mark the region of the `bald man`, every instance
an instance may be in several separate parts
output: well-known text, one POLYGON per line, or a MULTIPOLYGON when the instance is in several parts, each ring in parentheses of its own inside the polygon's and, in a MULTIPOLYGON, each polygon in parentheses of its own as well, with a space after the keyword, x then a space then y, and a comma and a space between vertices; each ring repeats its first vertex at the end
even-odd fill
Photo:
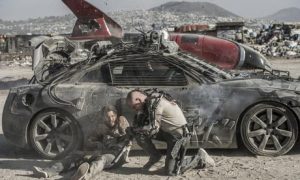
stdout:
MULTIPOLYGON (((176 175, 175 169, 176 167, 176 157, 172 157, 172 151, 177 141, 178 141, 184 137, 184 131, 186 128, 187 122, 185 117, 181 109, 173 99, 163 93, 152 93, 151 95, 147 95, 145 92, 138 90, 134 90, 129 92, 127 96, 127 104, 133 109, 137 112, 135 121, 139 123, 146 117, 154 123, 148 123, 145 127, 140 127, 140 131, 145 131, 148 136, 136 136, 137 142, 150 157, 148 162, 143 166, 150 171, 158 170, 155 168, 159 166, 159 162, 161 158, 161 154, 156 148, 152 141, 153 136, 158 140, 165 141, 167 144, 167 149, 165 165, 165 171, 167 175, 176 175)), ((190 167, 194 168, 199 165, 201 166, 206 163, 213 161, 204 150, 203 148, 199 149, 197 158, 190 158, 186 159, 184 163, 186 167, 190 167), (192 165, 191 163, 195 163, 192 165)))

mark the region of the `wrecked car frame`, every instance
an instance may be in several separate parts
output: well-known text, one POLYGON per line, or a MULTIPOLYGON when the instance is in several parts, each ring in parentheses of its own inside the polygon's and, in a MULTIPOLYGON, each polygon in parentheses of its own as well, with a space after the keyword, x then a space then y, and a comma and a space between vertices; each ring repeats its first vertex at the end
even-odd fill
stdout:
MULTIPOLYGON (((85 146, 90 132, 95 126, 96 119, 101 117, 100 109, 107 105, 115 105, 120 113, 132 121, 134 113, 127 106, 124 99, 129 91, 136 88, 146 89, 155 88, 168 92, 177 100, 184 111, 187 119, 197 135, 192 144, 196 147, 200 146, 211 148, 238 148, 237 138, 241 137, 243 143, 251 153, 262 155, 280 155, 289 151, 294 145, 298 136, 298 128, 300 113, 300 83, 287 76, 276 75, 273 71, 264 71, 264 73, 235 76, 205 62, 201 59, 193 57, 177 50, 176 45, 167 39, 163 38, 164 33, 155 31, 143 34, 150 37, 143 37, 138 43, 114 43, 121 35, 121 27, 110 18, 90 4, 83 0, 63 0, 77 16, 78 20, 72 38, 81 41, 73 41, 64 37, 44 37, 38 40, 33 64, 35 75, 29 85, 12 88, 7 98, 3 112, 2 124, 4 135, 7 140, 20 147, 30 147, 45 158, 60 158, 74 150, 85 146)), ((268 64, 258 56, 257 61, 261 61, 259 68, 267 70, 268 64)), ((200 36, 190 38, 194 41, 202 41, 200 36)), ((218 50, 216 40, 209 42, 218 50)), ((206 55, 210 55, 213 51, 208 51, 206 55)), ((222 58, 222 54, 213 54, 222 58)), ((158 147, 165 146, 157 142, 158 147)), ((254 57, 251 52, 249 57, 254 57)), ((233 64, 239 63, 235 60, 233 64)))
MULTIPOLYGON (((175 98, 184 111, 187 119, 194 128, 197 135, 192 144, 196 147, 200 146, 208 148, 238 148, 237 138, 241 137, 243 144, 253 153, 261 155, 280 155, 289 151, 294 145, 298 136, 298 128, 300 113, 300 83, 290 78, 281 77, 272 73, 262 74, 258 76, 237 77, 199 59, 178 51, 161 49, 161 45, 152 41, 140 44, 125 44, 107 48, 105 45, 106 55, 95 53, 100 51, 94 51, 90 59, 67 66, 56 72, 45 77, 36 75, 31 84, 11 89, 6 102, 3 113, 3 131, 7 140, 20 147, 31 147, 45 158, 61 158, 72 151, 85 145, 91 129, 95 127, 95 123, 101 116, 100 109, 107 105, 115 105, 121 114, 127 117, 130 122, 135 114, 126 106, 125 97, 129 91, 136 88, 147 89, 156 88, 167 92, 175 98)), ((164 147, 164 145, 157 142, 158 147, 164 147)), ((167 41, 166 46, 172 46, 167 41)))

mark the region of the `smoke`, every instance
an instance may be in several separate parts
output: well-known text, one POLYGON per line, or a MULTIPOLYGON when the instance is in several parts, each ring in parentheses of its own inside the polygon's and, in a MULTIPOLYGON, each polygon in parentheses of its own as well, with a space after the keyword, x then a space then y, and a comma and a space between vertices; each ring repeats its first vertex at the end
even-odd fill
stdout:
POLYGON ((195 110, 193 112, 197 112, 200 117, 208 120, 213 121, 213 116, 220 111, 219 106, 224 103, 224 98, 225 93, 223 89, 223 88, 218 85, 203 85, 199 86, 195 85, 184 91, 180 95, 182 99, 182 105, 183 109, 189 109, 189 111, 195 110))
MULTIPOLYGON (((243 89, 238 87, 237 84, 230 82, 230 86, 222 84, 212 84, 194 85, 187 89, 180 92, 180 101, 186 117, 188 122, 192 123, 197 126, 196 131, 198 135, 198 138, 202 138, 202 141, 212 140, 216 144, 221 144, 222 142, 220 139, 227 139, 223 142, 231 140, 229 140, 230 136, 229 134, 234 133, 233 127, 237 124, 237 121, 244 110, 251 104, 252 104, 257 96, 254 94, 248 94, 247 95, 248 91, 243 91, 243 89)), ((241 85, 245 82, 240 81, 241 85)))

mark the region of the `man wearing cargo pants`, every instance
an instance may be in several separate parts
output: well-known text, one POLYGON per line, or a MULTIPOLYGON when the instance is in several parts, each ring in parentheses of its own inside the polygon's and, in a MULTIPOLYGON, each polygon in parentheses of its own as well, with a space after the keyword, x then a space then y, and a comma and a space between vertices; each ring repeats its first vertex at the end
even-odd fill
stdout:
POLYGON ((137 90, 130 91, 127 96, 127 102, 129 106, 137 112, 135 121, 137 125, 133 125, 138 127, 136 131, 140 131, 140 133, 134 133, 136 134, 135 138, 137 142, 150 157, 148 162, 144 166, 144 168, 150 171, 155 171, 160 165, 161 154, 160 153, 153 144, 152 139, 160 140, 167 143, 167 148, 165 166, 164 168, 167 175, 176 175, 184 173, 184 171, 198 167, 202 167, 206 165, 214 165, 213 159, 206 153, 204 149, 200 148, 194 157, 184 158, 181 159, 180 168, 178 166, 178 161, 179 149, 175 145, 185 139, 188 132, 187 131, 187 122, 182 111, 174 99, 173 99, 167 94, 163 92, 158 92, 147 94, 143 91, 137 90), (177 149, 177 153, 173 153, 177 149), (141 132, 145 130, 145 133, 141 132))
POLYGON ((102 170, 107 169, 118 167, 128 162, 128 155, 130 148, 130 144, 127 138, 126 134, 126 130, 129 125, 125 117, 121 116, 118 117, 116 109, 112 106, 108 106, 103 108, 104 115, 105 119, 105 129, 103 134, 98 134, 99 130, 95 132, 89 140, 91 142, 97 142, 98 146, 98 150, 92 153, 82 152, 77 152, 70 155, 60 161, 58 161, 46 168, 34 167, 34 174, 40 177, 49 178, 57 175, 63 172, 69 171, 77 167, 77 170, 71 179, 75 180, 84 179, 92 179, 99 174, 102 170), (127 146, 126 152, 115 162, 117 156, 122 149, 127 146), (98 140, 100 135, 100 141, 98 140))

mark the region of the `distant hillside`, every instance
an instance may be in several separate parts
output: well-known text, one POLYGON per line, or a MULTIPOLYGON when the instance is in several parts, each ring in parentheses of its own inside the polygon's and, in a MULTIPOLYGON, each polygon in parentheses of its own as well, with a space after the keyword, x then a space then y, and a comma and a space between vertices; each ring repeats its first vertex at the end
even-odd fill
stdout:
POLYGON ((54 16, 42 17, 31 19, 15 21, 5 21, 0 19, 0 34, 13 35, 17 35, 17 34, 21 35, 28 34, 67 34, 71 32, 74 26, 75 22, 76 19, 74 15, 70 14, 69 15, 61 16, 54 16))
POLYGON ((300 22, 300 10, 299 8, 291 7, 293 8, 289 8, 283 9, 273 14, 263 18, 264 19, 274 20, 283 21, 300 22))
POLYGON ((227 17, 238 17, 237 15, 231 12, 212 3, 204 2, 187 2, 181 1, 183 2, 169 2, 161 5, 157 7, 155 7, 149 10, 156 11, 167 11, 172 12, 189 13, 193 13, 198 12, 196 13, 204 16, 208 16, 227 17))

